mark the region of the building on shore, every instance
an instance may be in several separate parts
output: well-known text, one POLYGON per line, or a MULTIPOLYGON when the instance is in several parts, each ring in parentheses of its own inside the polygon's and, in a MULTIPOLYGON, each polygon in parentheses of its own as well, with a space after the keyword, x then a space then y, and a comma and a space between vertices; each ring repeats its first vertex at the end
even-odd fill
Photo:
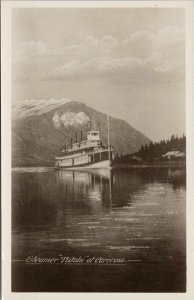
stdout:
POLYGON ((185 153, 178 150, 172 150, 174 151, 169 151, 163 155, 162 156, 162 157, 168 159, 168 160, 177 159, 175 160, 179 159, 183 159, 187 156, 186 155, 185 153))

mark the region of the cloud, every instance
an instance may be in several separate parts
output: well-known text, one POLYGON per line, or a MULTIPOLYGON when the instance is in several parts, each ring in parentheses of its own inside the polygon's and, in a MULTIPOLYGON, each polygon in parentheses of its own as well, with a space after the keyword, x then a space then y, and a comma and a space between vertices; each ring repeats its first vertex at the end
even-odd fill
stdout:
POLYGON ((124 40, 121 46, 123 50, 132 56, 134 56, 144 58, 148 57, 148 56, 153 52, 155 43, 156 43, 157 37, 155 34, 145 31, 141 31, 133 33, 129 38, 128 38, 124 40))
POLYGON ((52 119, 53 121, 53 126, 54 124, 55 128, 59 128, 62 124, 66 127, 70 126, 74 126, 78 127, 81 125, 87 124, 90 120, 90 118, 83 112, 74 113, 74 112, 67 111, 67 112, 60 116, 59 116, 58 112, 55 112, 52 119))
POLYGON ((19 61, 19 62, 28 60, 32 57, 42 56, 42 55, 46 54, 48 50, 47 49, 46 44, 41 41, 30 41, 26 42, 22 42, 15 46, 13 53, 13 57, 15 61, 19 61))
POLYGON ((86 37, 85 38, 83 44, 85 46, 89 48, 94 48, 99 46, 99 40, 92 36, 88 36, 86 37))
POLYGON ((164 45, 168 44, 173 44, 181 41, 184 40, 184 31, 174 26, 175 27, 171 26, 173 27, 166 27, 162 29, 158 32, 158 44, 166 46, 164 45))
POLYGON ((110 36, 103 36, 100 41, 100 45, 103 50, 107 50, 109 51, 111 49, 115 48, 117 45, 118 44, 116 39, 114 37, 110 36))
POLYGON ((152 53, 148 60, 148 64, 156 71, 161 72, 171 72, 176 69, 181 68, 183 69, 185 55, 184 34, 182 30, 179 30, 175 27, 166 27, 158 32, 157 38, 154 45, 152 53))
POLYGON ((82 62, 79 60, 73 60, 68 63, 63 65, 63 66, 58 67, 51 72, 42 74, 43 77, 43 78, 47 79, 54 78, 69 78, 83 76, 95 75, 95 76, 99 75, 103 75, 108 73, 121 72, 127 72, 127 70, 132 70, 136 68, 141 68, 144 64, 144 63, 141 59, 129 57, 119 58, 114 58, 110 57, 106 56, 108 57, 96 57, 86 61, 82 62))
POLYGON ((170 72, 183 72, 185 52, 184 54, 184 32, 176 27, 166 27, 155 33, 148 31, 141 31, 135 32, 120 42, 115 37, 108 35, 97 38, 91 35, 84 38, 80 44, 72 45, 66 45, 62 48, 58 49, 48 49, 47 45, 40 41, 23 42, 17 45, 13 53, 13 60, 15 63, 15 77, 29 79, 38 79, 45 80, 55 78, 59 79, 72 78, 82 76, 94 76, 115 74, 118 72, 119 75, 131 76, 133 72, 140 73, 146 71, 147 74, 170 72))

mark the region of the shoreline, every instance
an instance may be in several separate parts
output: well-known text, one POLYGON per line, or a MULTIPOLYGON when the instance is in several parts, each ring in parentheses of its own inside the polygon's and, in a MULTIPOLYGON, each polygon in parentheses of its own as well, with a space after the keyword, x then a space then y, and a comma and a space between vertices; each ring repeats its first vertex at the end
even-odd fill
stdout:
MULTIPOLYGON (((116 164, 111 167, 112 169, 121 168, 126 168, 130 169, 139 168, 186 168, 186 163, 184 162, 174 162, 168 163, 164 162, 166 163, 154 163, 150 164, 146 163, 140 164, 116 164)), ((12 166, 11 171, 15 171, 15 172, 24 170, 28 169, 30 172, 30 170, 33 172, 35 170, 39 169, 39 172, 43 172, 46 170, 54 170, 57 168, 50 166, 16 166, 18 167, 13 167, 12 166)), ((81 167, 80 170, 82 169, 81 167)), ((69 169, 64 169, 67 170, 69 169)), ((92 171, 92 168, 91 169, 92 171)))
POLYGON ((112 167, 115 168, 160 168, 164 167, 173 168, 179 167, 182 168, 186 168, 186 163, 159 163, 149 164, 143 163, 145 164, 128 164, 130 165, 123 164, 119 164, 112 167))

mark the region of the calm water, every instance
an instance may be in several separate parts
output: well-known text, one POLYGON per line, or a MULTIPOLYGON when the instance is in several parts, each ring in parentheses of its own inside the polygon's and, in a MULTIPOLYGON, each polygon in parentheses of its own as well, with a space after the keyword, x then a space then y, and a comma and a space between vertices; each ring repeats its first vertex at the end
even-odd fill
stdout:
POLYGON ((98 171, 94 172, 80 171, 59 171, 41 168, 33 169, 15 169, 12 174, 12 291, 54 291, 63 292, 67 291, 148 292, 185 292, 185 196, 185 169, 171 168, 115 169, 111 171, 98 171), (50 263, 40 261, 39 258, 55 258, 56 262, 50 263), (70 261, 61 261, 61 257, 68 257, 70 261))

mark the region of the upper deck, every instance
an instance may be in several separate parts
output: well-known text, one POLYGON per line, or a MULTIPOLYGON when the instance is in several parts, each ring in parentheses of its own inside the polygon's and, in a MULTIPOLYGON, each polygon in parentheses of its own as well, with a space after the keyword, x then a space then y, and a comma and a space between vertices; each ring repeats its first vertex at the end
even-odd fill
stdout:
POLYGON ((81 141, 76 143, 73 143, 72 146, 67 149, 65 149, 61 150, 61 153, 66 154, 68 154, 79 151, 90 150, 94 148, 103 148, 107 146, 103 146, 101 140, 100 141, 99 131, 88 131, 86 140, 81 141))

